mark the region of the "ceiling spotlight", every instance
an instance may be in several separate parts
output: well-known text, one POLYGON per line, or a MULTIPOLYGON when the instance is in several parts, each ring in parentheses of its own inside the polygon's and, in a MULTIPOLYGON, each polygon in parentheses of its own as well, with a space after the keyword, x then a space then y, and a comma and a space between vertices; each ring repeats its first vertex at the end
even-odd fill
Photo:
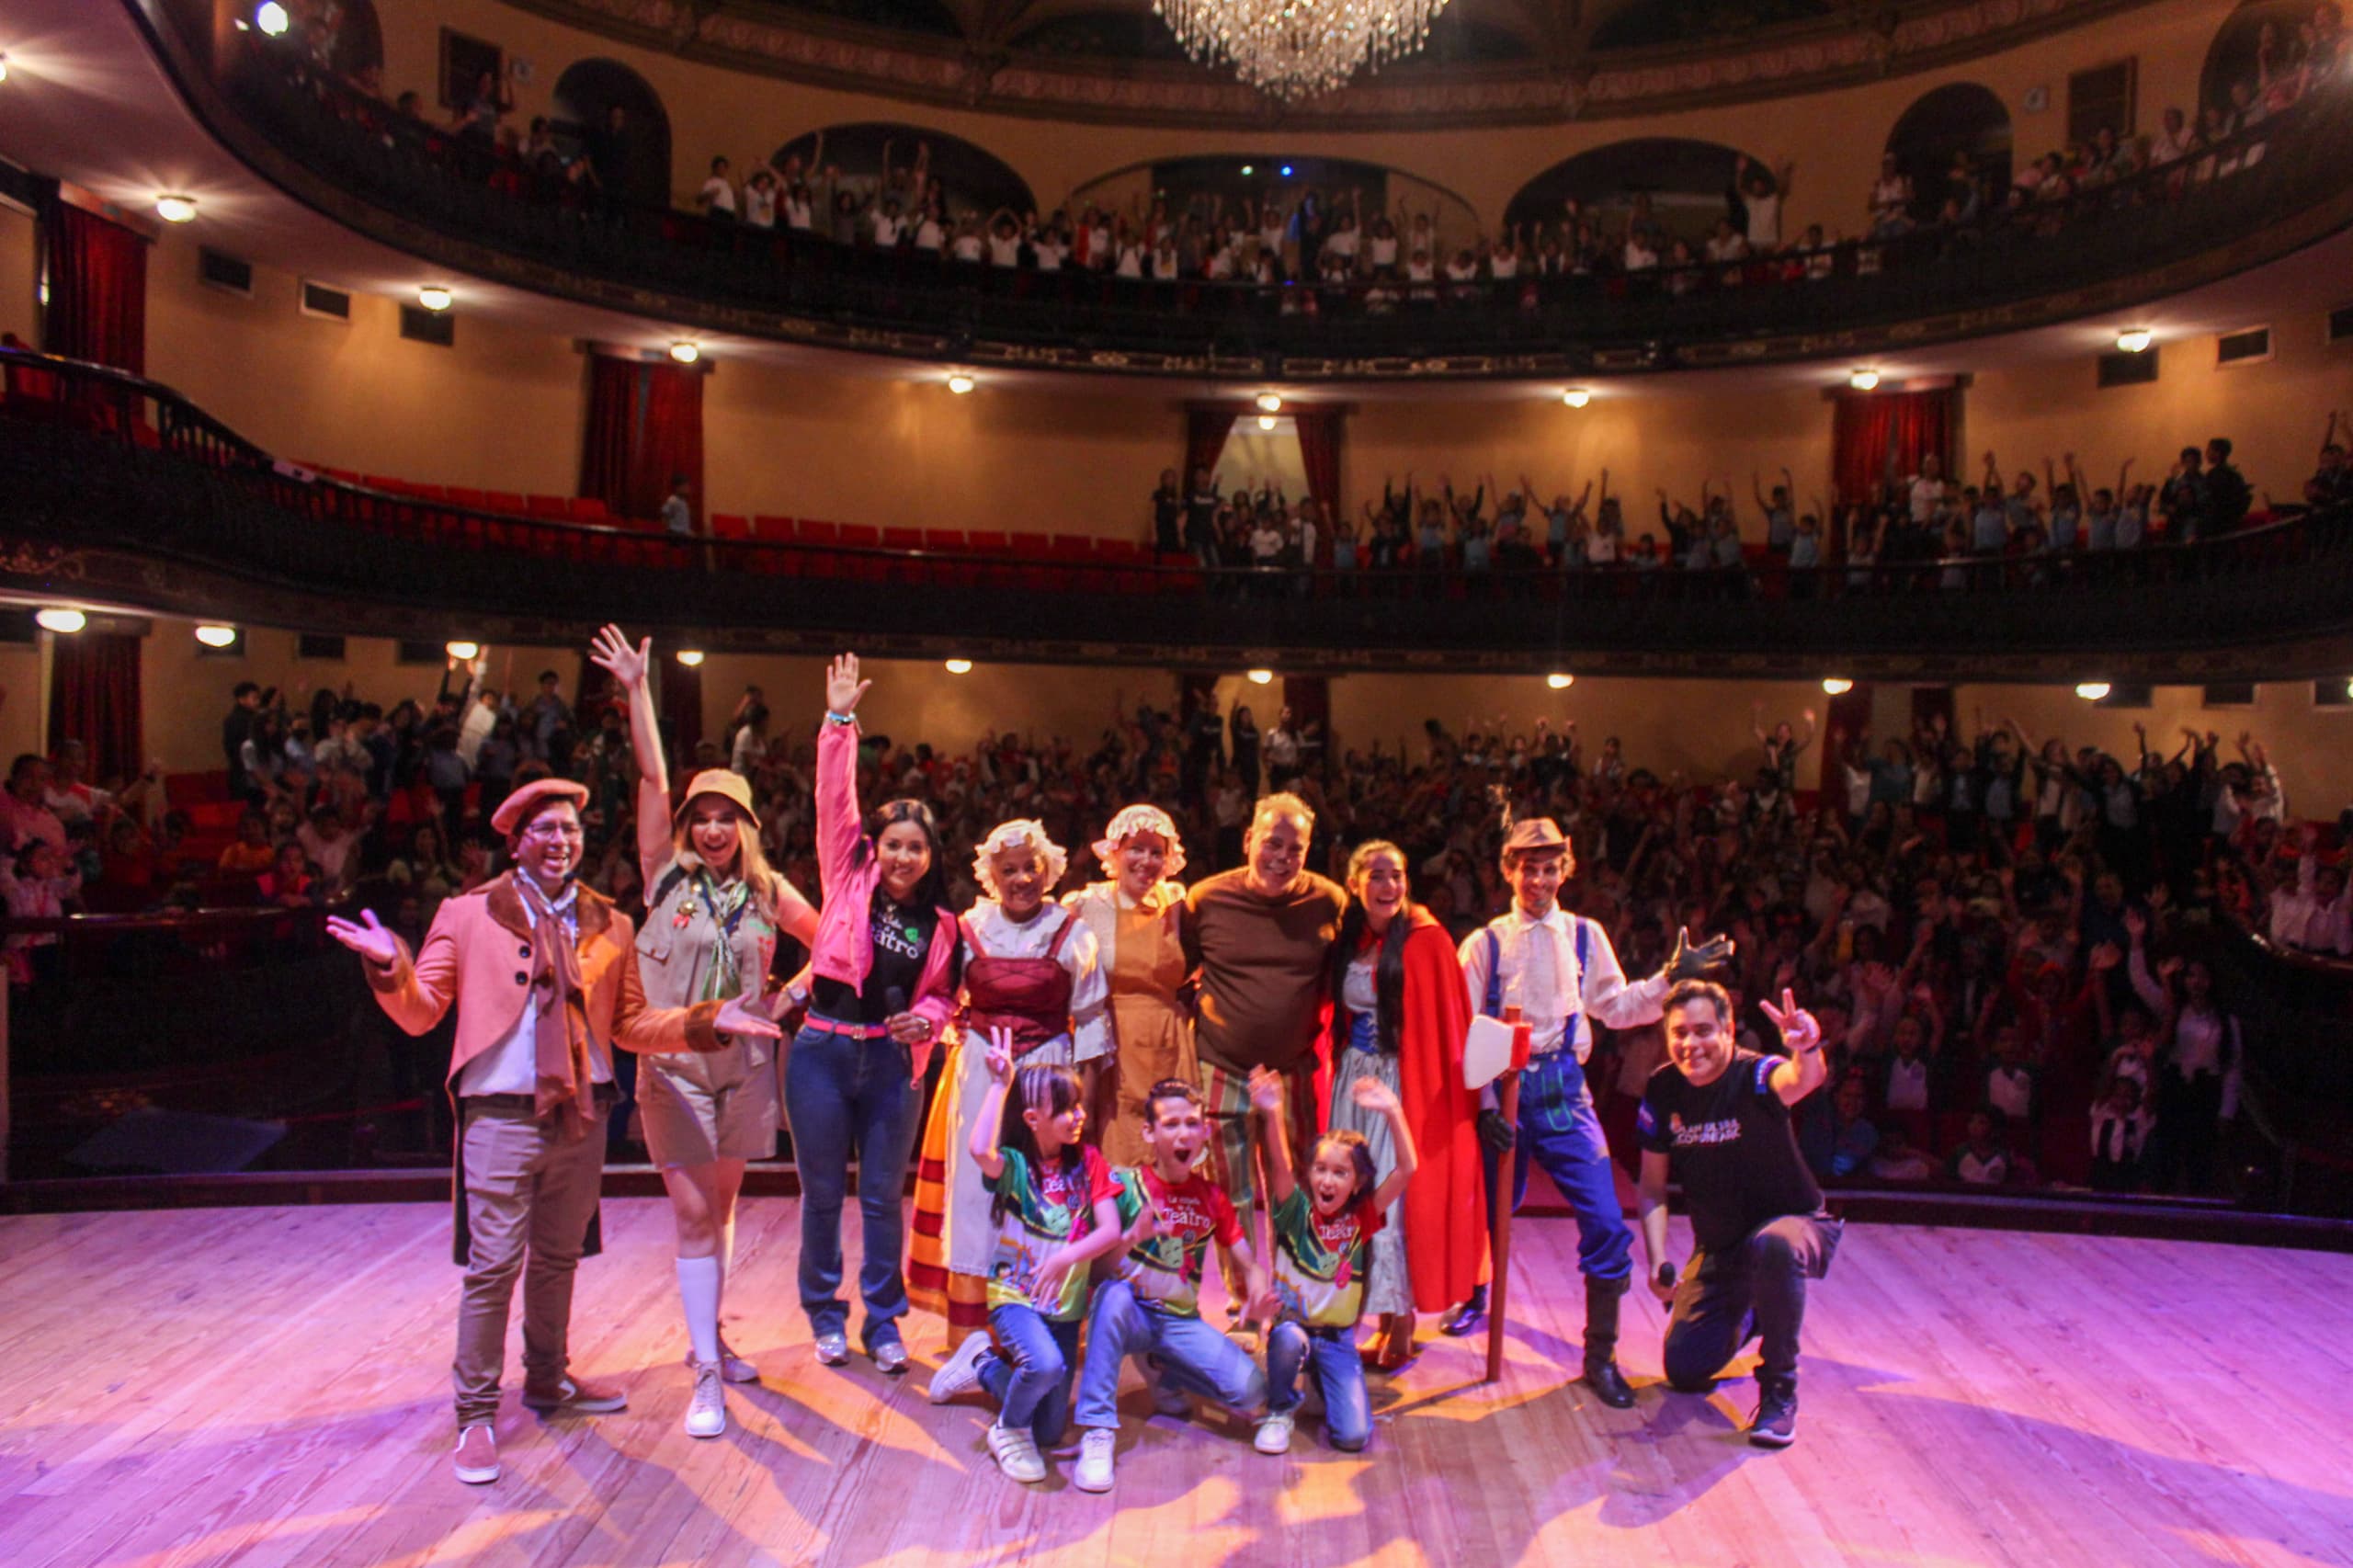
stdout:
POLYGON ((1260 686, 1270 685, 1275 676, 1271 670, 1260 668, 1248 671, 1246 676, 1250 683, 1260 686))
POLYGON ((1256 400, 1256 404, 1262 413, 1272 415, 1279 412, 1282 406, 1282 399, 1279 394, 1269 392, 1259 394, 1256 400))
POLYGON ((418 292, 418 303, 426 311, 438 312, 449 309, 453 301, 453 292, 449 287, 436 285, 421 287, 418 292))
POLYGON ((36 611, 35 621, 40 628, 56 633, 70 634, 81 632, 87 624, 87 617, 80 609, 60 607, 48 607, 36 611))
POLYGON ((1565 405, 1573 409, 1582 409, 1589 403, 1591 397, 1589 390, 1580 387, 1574 387, 1563 391, 1563 401, 1565 405))
POLYGON ((1853 390, 1870 392, 1880 386, 1881 375, 1875 369, 1862 368, 1851 371, 1848 383, 1853 390))
POLYGON ((7 78, 7 59, 5 51, 0 51, 0 82, 5 82, 7 78))
POLYGON ((1287 178, 1291 176, 1293 173, 1293 166, 1286 163, 1279 167, 1279 176, 1287 178))
POLYGON ((2074 690, 2078 698, 2090 702, 2097 702, 2109 697, 2111 690, 2110 683, 2099 681, 2087 681, 2077 685, 2074 690))
POLYGON ((481 651, 479 643, 470 641, 458 640, 445 643, 445 652, 449 657, 461 663, 470 662, 479 655, 481 651))
POLYGON ((675 656, 676 661, 680 665, 689 668, 698 668, 705 662, 705 653, 699 649, 683 648, 676 651, 675 656))
POLYGON ((2137 328, 2120 332, 2115 340, 2116 347, 2120 351, 2131 354, 2139 354, 2150 347, 2154 340, 2154 334, 2147 329, 2137 328))
POLYGON ((1546 678, 1546 684, 1552 690, 1564 690, 1573 686, 1575 677, 1570 674, 1563 672, 1549 674, 1546 678))
POLYGON ((1246 164, 1241 166, 1240 172, 1242 176, 1247 177, 1254 175, 1254 165, 1246 164))
POLYGON ((234 645, 238 636, 236 629, 231 626, 216 624, 205 624, 195 627, 194 636, 200 644, 213 649, 223 649, 234 645))
POLYGON ((1259 429, 1263 432, 1272 432, 1276 426, 1278 421, 1271 415, 1262 415, 1257 417, 1256 423, 1259 429))
POLYGON ((699 344, 690 340, 680 340, 672 343, 667 350, 671 358, 681 364, 693 364, 699 360, 701 351, 699 344))
POLYGON ((1834 677, 1824 677, 1821 683, 1822 689, 1827 695, 1835 697, 1847 694, 1853 689, 1854 683, 1850 678, 1834 677))
POLYGON ((963 658, 951 658, 945 661, 945 667, 948 673, 960 676, 969 674, 973 667, 972 661, 963 658))
POLYGON ((974 388, 976 383, 971 375, 959 372, 949 375, 946 384, 950 393, 961 396, 971 392, 974 388))
POLYGON ((265 0, 254 11, 254 22, 263 33, 273 38, 285 35, 290 27, 290 17, 286 6, 276 0, 265 0))
POLYGON ((194 198, 179 194, 164 194, 156 199, 154 209, 158 216, 169 222, 181 223, 192 221, 197 211, 197 203, 194 198))

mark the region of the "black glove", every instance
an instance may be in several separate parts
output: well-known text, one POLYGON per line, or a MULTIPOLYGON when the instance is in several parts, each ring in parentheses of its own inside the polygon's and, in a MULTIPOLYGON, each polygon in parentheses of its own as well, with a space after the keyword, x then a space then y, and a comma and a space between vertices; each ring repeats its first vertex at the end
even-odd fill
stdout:
POLYGON ((1508 1153, 1516 1146, 1517 1131, 1497 1109, 1483 1109, 1477 1115, 1477 1135, 1486 1148, 1498 1153, 1508 1153))
POLYGON ((1670 983, 1703 977, 1707 971, 1728 962, 1734 954, 1735 945, 1730 937, 1720 936, 1707 938, 1697 946, 1691 945, 1688 929, 1678 929, 1675 949, 1663 971, 1670 983))

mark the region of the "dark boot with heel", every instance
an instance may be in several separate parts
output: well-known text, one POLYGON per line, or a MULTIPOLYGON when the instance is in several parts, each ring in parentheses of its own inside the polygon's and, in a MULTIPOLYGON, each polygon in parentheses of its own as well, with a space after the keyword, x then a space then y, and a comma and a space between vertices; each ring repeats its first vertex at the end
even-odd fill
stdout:
POLYGON ((1625 1279, 1607 1280, 1587 1277, 1586 1282, 1586 1319, 1583 1380, 1605 1405, 1617 1409, 1631 1409, 1636 1403, 1635 1393, 1615 1362, 1614 1354, 1620 1330, 1620 1307, 1631 1281, 1625 1279))

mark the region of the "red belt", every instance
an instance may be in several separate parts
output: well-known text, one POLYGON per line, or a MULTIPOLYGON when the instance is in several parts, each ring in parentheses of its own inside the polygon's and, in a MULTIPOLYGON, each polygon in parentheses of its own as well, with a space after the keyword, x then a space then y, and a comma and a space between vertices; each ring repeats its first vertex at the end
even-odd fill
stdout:
POLYGON ((830 1033, 845 1038, 867 1041, 887 1038, 890 1032, 887 1024, 866 1025, 847 1023, 813 1015, 806 1019, 803 1027, 813 1031, 830 1033))

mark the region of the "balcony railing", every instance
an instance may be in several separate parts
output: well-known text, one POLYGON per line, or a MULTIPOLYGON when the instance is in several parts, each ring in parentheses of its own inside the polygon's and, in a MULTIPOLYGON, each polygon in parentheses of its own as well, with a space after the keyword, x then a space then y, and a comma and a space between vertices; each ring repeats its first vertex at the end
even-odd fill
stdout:
POLYGON ((339 196, 337 216, 367 229, 389 214, 404 246, 441 244, 452 260, 542 290, 762 335, 938 358, 1127 370, 1290 377, 1576 374, 1848 353, 1899 323, 1915 344, 2115 308, 2274 258, 2353 221, 2353 167, 2340 154, 2353 132, 2353 86, 2329 76, 2287 110, 2190 158, 2050 201, 1993 210, 1972 223, 1846 242, 1814 252, 1647 270, 1467 281, 1381 279, 1280 284, 1126 279, 1094 272, 1003 268, 859 246, 585 196, 483 142, 469 142, 256 45, 231 75, 232 140, 339 196))
MULTIPOLYGON (((892 634, 1050 656, 1168 661, 1192 650, 1316 650, 1325 665, 1396 665, 1452 654, 1526 663, 1738 658, 1744 674, 1820 670, 1830 657, 1888 656, 1923 678, 1940 669, 2006 670, 2033 656, 2281 647, 2353 632, 2353 516, 2318 512, 2191 544, 2074 555, 1922 561, 1872 569, 1578 570, 1215 571, 1161 562, 1132 548, 1074 560, 668 536, 643 528, 514 517, 342 483, 274 458, 164 386, 99 367, 0 350, 8 395, 0 420, 0 526, 21 540, 185 564, 215 584, 246 584, 245 619, 286 623, 284 589, 444 618, 453 636, 481 614, 589 626, 613 617, 776 648, 779 635, 892 634)), ((43 586, 39 570, 18 566, 19 585, 43 586)))

